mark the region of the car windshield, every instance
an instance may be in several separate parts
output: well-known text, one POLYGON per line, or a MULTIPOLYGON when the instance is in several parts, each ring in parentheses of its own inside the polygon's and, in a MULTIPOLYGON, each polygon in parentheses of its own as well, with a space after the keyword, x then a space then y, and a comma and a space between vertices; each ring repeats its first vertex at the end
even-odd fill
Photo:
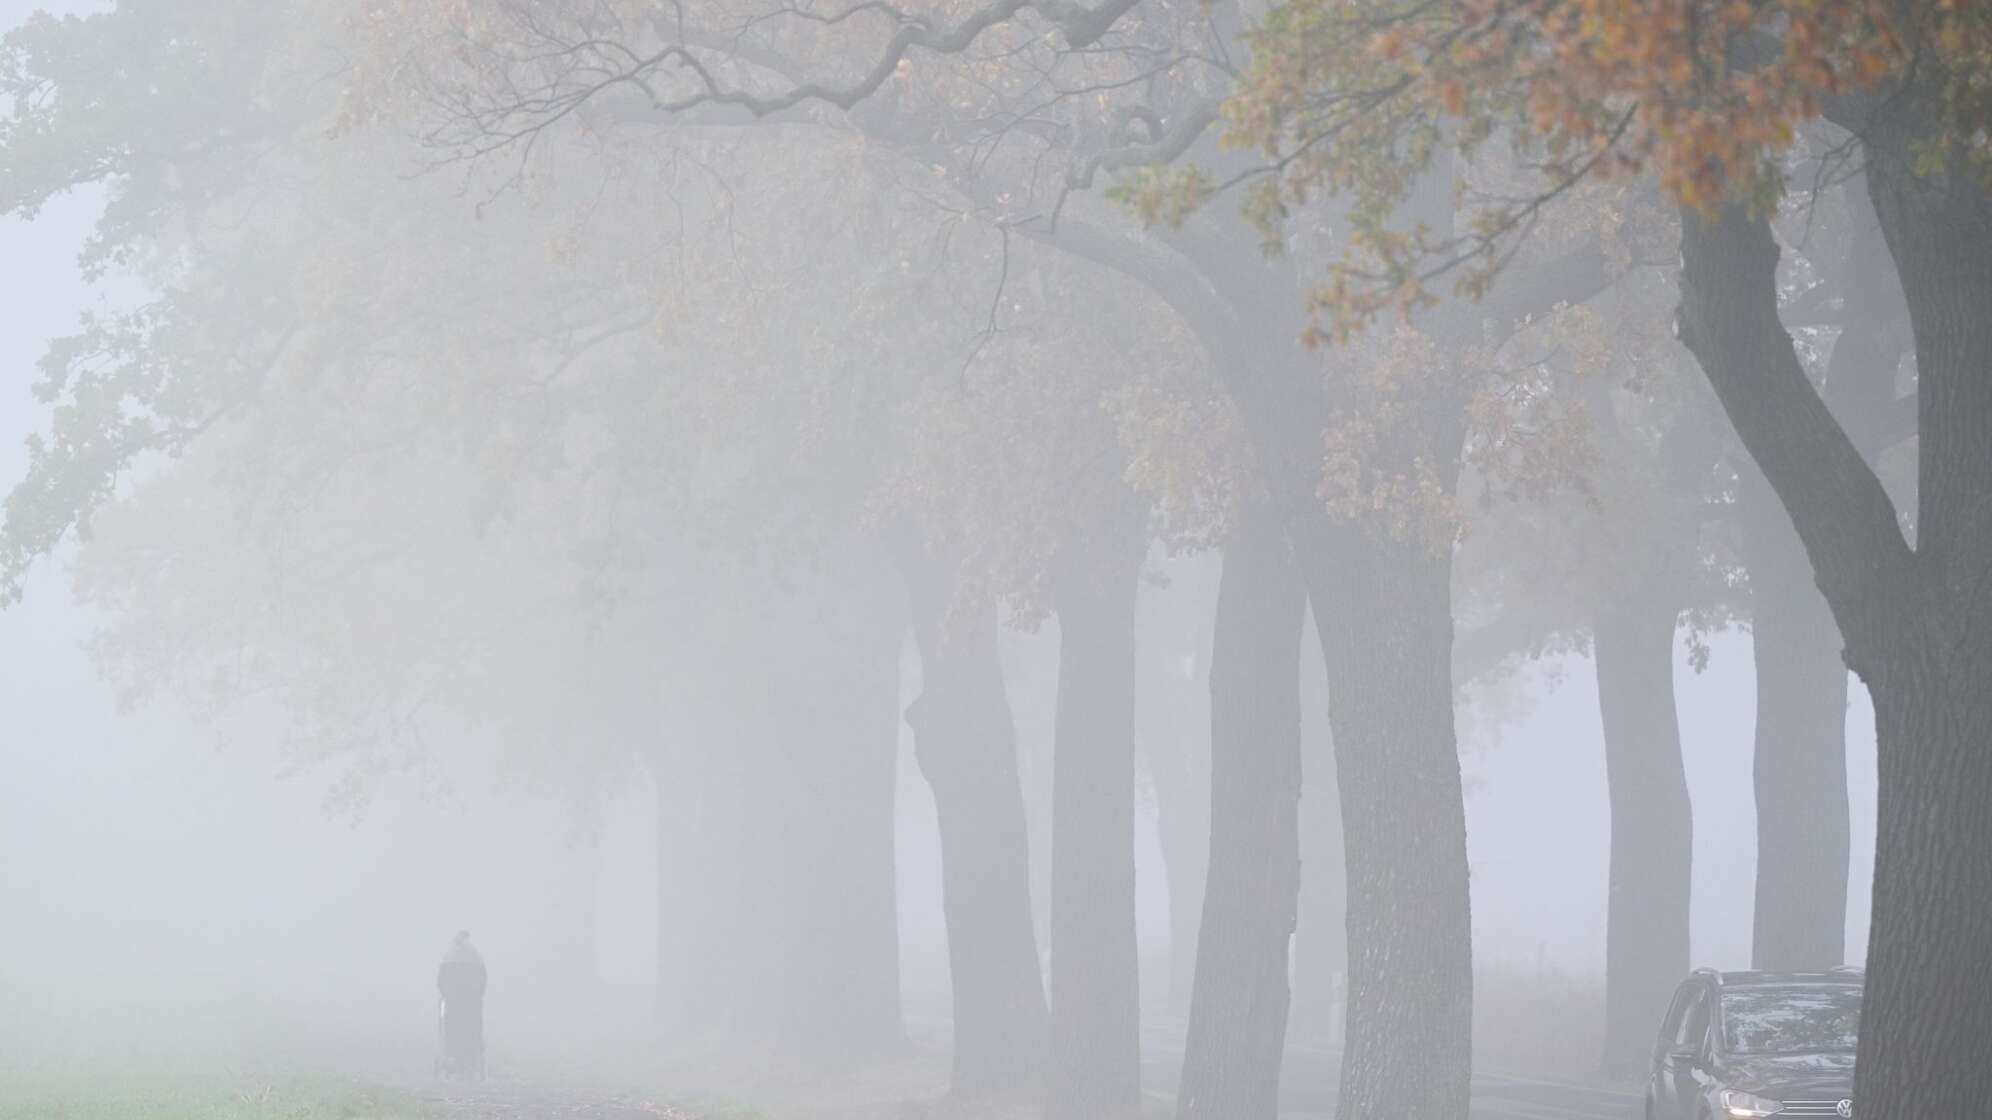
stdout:
POLYGON ((1799 986, 1726 989, 1721 998, 1724 1042, 1729 1053, 1746 1055, 1851 1051, 1855 1050, 1863 989, 1854 985, 1799 986))

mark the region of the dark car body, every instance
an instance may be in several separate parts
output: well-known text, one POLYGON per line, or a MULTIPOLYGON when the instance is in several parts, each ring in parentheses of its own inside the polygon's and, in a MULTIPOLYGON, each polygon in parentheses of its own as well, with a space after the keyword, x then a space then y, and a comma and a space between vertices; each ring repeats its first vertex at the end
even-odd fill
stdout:
POLYGON ((1691 974, 1678 988, 1656 1042, 1646 1096, 1647 1120, 1738 1120, 1749 1117, 1852 1116, 1854 1048, 1864 974, 1856 969, 1801 973, 1721 972, 1705 969, 1691 974))

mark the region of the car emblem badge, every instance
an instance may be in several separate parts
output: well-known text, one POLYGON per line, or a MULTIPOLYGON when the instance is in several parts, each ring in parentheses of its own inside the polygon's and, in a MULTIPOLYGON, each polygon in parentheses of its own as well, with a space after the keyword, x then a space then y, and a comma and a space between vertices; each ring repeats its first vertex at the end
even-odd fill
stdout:
POLYGON ((1836 1112, 1839 1117, 1846 1118, 1850 1118, 1853 1114, 1853 1102, 1849 1099, 1843 1099, 1837 1102, 1836 1108, 1836 1112))

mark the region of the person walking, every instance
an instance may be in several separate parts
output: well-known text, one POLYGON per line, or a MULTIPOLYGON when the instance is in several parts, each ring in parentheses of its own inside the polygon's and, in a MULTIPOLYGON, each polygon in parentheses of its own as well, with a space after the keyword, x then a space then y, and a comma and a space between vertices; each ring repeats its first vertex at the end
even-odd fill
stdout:
POLYGON ((484 1073, 483 1004, 488 974, 481 956, 471 943, 468 931, 459 931, 438 969, 437 982, 440 998, 441 1051, 437 1073, 459 1079, 481 1079, 484 1073))

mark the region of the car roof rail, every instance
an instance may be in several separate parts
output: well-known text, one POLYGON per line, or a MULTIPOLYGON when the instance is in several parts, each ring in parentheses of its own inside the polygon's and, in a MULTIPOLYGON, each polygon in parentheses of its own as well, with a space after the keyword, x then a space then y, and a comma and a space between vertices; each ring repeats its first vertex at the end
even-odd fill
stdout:
POLYGON ((1865 965, 1840 965, 1827 970, 1836 973, 1865 974, 1865 965))
POLYGON ((1722 975, 1720 971, 1712 967, 1703 966, 1693 970, 1691 975, 1706 977, 1714 981, 1719 986, 1722 981, 1722 975))

